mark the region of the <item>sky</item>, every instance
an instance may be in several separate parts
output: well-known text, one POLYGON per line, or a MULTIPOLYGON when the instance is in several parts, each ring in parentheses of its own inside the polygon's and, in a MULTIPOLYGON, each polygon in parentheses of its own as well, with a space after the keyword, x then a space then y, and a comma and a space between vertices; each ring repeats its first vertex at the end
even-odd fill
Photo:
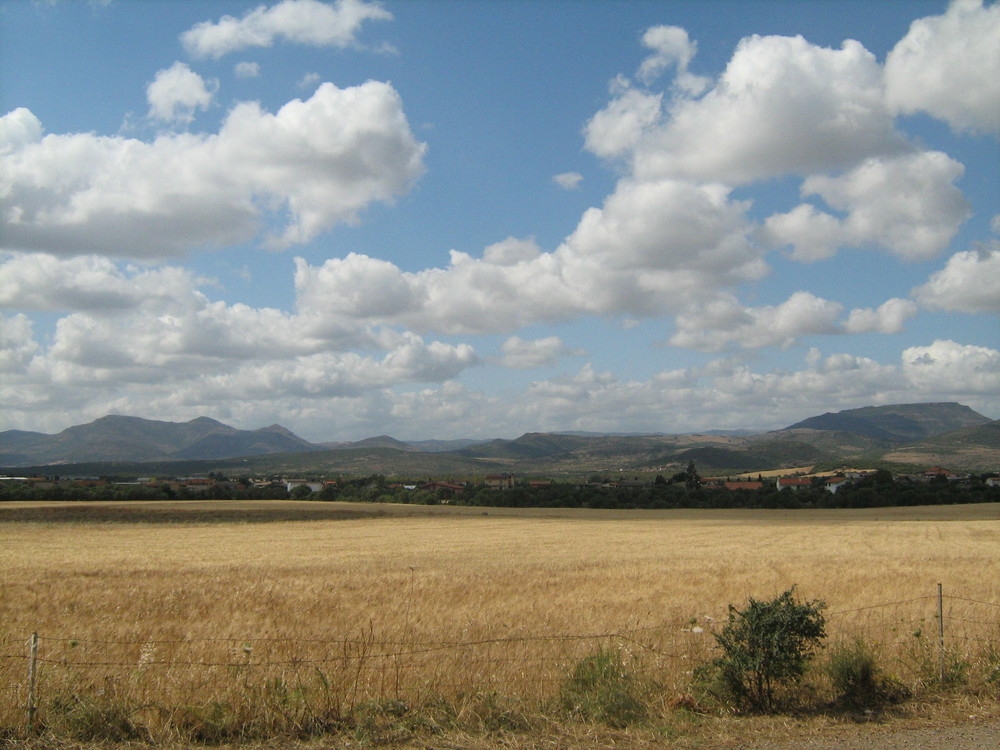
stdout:
POLYGON ((872 405, 955 400, 997 420, 1000 409, 1000 5, 979 0, 738 0, 606 2, 595 0, 264 0, 0 0, 0 428, 52 433, 111 413, 180 422, 204 415, 247 430, 278 423, 309 440, 507 438, 538 431, 687 433, 715 429, 777 429, 816 414, 872 405))

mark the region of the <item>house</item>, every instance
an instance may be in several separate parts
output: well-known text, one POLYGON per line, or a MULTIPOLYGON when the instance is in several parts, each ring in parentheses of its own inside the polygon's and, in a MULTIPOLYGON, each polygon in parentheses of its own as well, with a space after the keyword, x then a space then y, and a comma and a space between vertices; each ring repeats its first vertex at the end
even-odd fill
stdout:
POLYGON ((485 478, 485 484, 487 488, 492 489, 501 490, 513 488, 514 484, 514 475, 506 472, 498 475, 490 475, 485 478))
POLYGON ((985 482, 986 486, 993 487, 1000 487, 1000 477, 995 476, 986 478, 985 482))
POLYGON ((216 484, 215 480, 210 478, 194 477, 188 477, 179 480, 179 485, 183 487, 187 492, 197 494, 206 493, 216 484))
POLYGON ((763 488, 764 484, 762 481, 749 481, 742 480, 738 481, 726 481, 721 484, 726 490, 758 490, 763 488))
POLYGON ((923 477, 926 482, 937 477, 943 477, 949 481, 959 478, 954 472, 942 467, 932 467, 923 472, 923 477))
POLYGON ((811 478, 797 477, 782 477, 777 479, 776 486, 779 490, 786 488, 796 491, 813 487, 811 478))
POLYGON ((825 489, 830 492, 835 494, 840 489, 851 481, 847 476, 833 476, 825 478, 824 485, 825 489))

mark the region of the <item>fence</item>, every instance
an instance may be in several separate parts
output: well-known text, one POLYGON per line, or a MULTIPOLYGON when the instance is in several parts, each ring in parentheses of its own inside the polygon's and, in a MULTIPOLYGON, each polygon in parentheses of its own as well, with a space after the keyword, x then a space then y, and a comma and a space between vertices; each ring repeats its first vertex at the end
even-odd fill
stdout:
MULTIPOLYGON (((456 706, 485 695, 512 697, 523 705, 551 700, 580 660, 600 650, 615 650, 631 675, 656 681, 665 706, 688 689, 694 668, 711 660, 717 652, 712 632, 726 622, 725 613, 667 622, 655 626, 608 633, 579 635, 519 635, 479 640, 430 642, 381 640, 372 623, 350 638, 286 639, 281 638, 144 640, 97 640, 50 634, 0 640, 0 732, 56 726, 69 716, 96 712, 103 722, 114 707, 126 707, 130 722, 152 729, 198 722, 209 726, 227 721, 268 725, 260 730, 294 727, 321 716, 333 722, 365 705, 400 701, 412 706, 439 699, 456 706)), ((825 613, 830 642, 859 639, 876 648, 887 669, 908 683, 958 680, 970 663, 988 661, 1000 680, 1000 604, 965 597, 944 595, 939 586, 937 594, 825 613)))

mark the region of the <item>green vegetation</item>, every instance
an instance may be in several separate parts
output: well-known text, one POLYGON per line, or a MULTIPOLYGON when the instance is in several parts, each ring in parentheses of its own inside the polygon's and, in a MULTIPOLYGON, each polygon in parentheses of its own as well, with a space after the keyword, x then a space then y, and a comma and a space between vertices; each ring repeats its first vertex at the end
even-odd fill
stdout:
POLYGON ((637 695, 637 687, 633 678, 627 670, 620 652, 603 648, 577 662, 572 674, 562 686, 561 701, 564 708, 572 717, 584 721, 619 728, 633 724, 645 718, 647 710, 637 695))
POLYGON ((904 685, 884 672, 873 647, 861 639, 836 645, 830 649, 826 672, 830 679, 836 696, 835 702, 838 707, 854 711, 870 711, 880 709, 883 705, 898 703, 909 697, 910 693, 904 685))
POLYGON ((859 508, 1000 502, 1000 487, 986 484, 987 475, 972 476, 959 480, 940 477, 929 479, 894 478, 885 469, 847 483, 834 493, 818 482, 810 487, 777 489, 773 480, 764 481, 759 489, 732 489, 704 484, 694 463, 669 477, 613 479, 598 473, 581 482, 554 482, 533 485, 522 481, 502 491, 489 488, 481 481, 457 481, 437 484, 416 480, 390 480, 381 474, 328 480, 320 492, 301 484, 290 491, 281 480, 254 486, 247 478, 228 479, 214 474, 215 485, 193 488, 169 483, 149 484, 102 482, 65 483, 0 481, 0 501, 66 501, 89 500, 120 501, 206 499, 254 500, 259 499, 300 499, 322 501, 379 502, 421 505, 449 504, 475 506, 626 509, 713 508, 859 508))
POLYGON ((794 589, 789 589, 770 601, 758 601, 751 598, 743 610, 729 605, 727 624, 715 637, 724 654, 700 672, 710 694, 741 710, 768 713, 791 702, 789 687, 800 680, 825 635, 824 604, 820 601, 798 602, 793 597, 794 589))

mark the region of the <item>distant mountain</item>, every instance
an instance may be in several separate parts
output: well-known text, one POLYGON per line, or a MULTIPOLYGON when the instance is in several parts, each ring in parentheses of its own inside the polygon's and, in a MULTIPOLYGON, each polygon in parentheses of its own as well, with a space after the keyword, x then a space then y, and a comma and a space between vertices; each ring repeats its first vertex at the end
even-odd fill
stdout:
POLYGON ((898 445, 913 442, 958 429, 977 426, 991 421, 964 405, 952 402, 865 407, 812 417, 787 427, 784 431, 808 430, 847 433, 887 445, 898 445))
POLYGON ((835 466, 850 463, 943 466, 968 472, 1000 469, 1000 424, 954 402, 870 407, 820 415, 779 430, 760 434, 630 434, 527 433, 513 440, 404 442, 384 435, 355 442, 312 444, 278 425, 252 431, 238 430, 204 416, 186 423, 159 422, 132 417, 107 417, 51 435, 14 430, 0 433, 0 467, 40 467, 75 464, 65 471, 84 474, 148 472, 152 474, 224 472, 329 476, 377 474, 411 477, 474 477, 506 470, 523 475, 571 476, 676 473, 693 460, 702 476, 720 476, 822 464, 835 466))
POLYGON ((126 416, 107 416, 87 424, 70 427, 55 435, 12 430, 0 433, 0 465, 15 467, 91 462, 122 462, 217 459, 266 454, 311 451, 320 449, 278 425, 251 431, 240 430, 206 417, 201 417, 182 423, 159 421, 126 416))
POLYGON ((456 451, 475 445, 478 445, 488 441, 470 439, 432 440, 406 441, 406 443, 417 451, 431 453, 440 453, 456 451))
POLYGON ((387 448, 407 452, 418 450, 409 444, 386 435, 381 435, 350 443, 341 447, 344 449, 356 450, 361 449, 383 449, 387 448))

